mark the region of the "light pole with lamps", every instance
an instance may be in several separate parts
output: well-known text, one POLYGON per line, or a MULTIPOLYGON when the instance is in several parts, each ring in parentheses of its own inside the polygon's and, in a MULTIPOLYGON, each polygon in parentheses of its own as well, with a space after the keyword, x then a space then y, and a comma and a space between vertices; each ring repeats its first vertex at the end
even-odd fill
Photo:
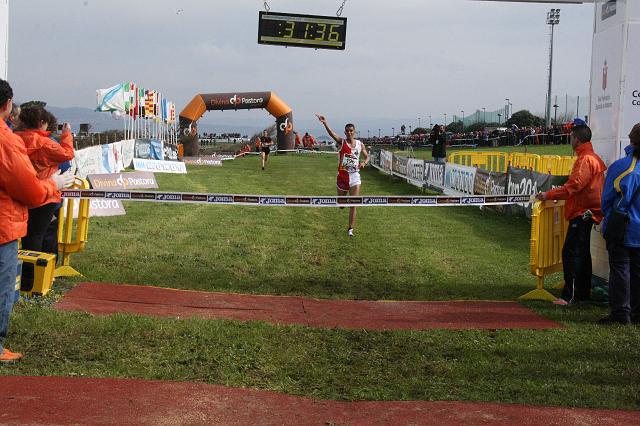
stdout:
POLYGON ((367 138, 370 138, 370 131, 368 128, 367 133, 367 138))
POLYGON ((501 121, 502 114, 499 113, 497 114, 498 118, 498 123, 500 127, 501 121))
POLYGON ((557 124, 557 110, 559 106, 557 103, 554 103, 553 107, 554 109, 554 124, 557 124))
POLYGON ((382 137, 381 136, 381 130, 379 127, 378 132, 378 138, 382 137))
POLYGON ((392 127, 392 137, 395 137, 395 129, 396 128, 392 127))
POLYGON ((430 126, 430 130, 433 126, 432 121, 432 119, 431 115, 427 116, 429 117, 430 126))
POLYGON ((505 98, 506 103, 505 106, 505 122, 509 117, 510 110, 509 112, 510 99, 509 98, 505 98))
POLYGON ((551 27, 550 38, 549 61, 549 75, 548 84, 546 112, 546 118, 545 122, 547 127, 549 127, 551 120, 551 103, 553 60, 553 52, 554 30, 555 25, 558 25, 560 21, 560 9, 551 9, 547 14, 547 18, 546 23, 551 27))
POLYGON ((462 131, 464 134, 464 128, 465 114, 464 110, 461 110, 462 114, 462 131))

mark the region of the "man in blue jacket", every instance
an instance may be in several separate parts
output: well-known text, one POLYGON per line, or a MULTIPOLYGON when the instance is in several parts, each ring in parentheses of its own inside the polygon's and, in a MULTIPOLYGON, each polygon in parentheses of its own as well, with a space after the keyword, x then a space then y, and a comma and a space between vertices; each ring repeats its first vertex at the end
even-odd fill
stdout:
POLYGON ((607 241, 607 249, 609 253, 610 274, 609 281, 609 296, 610 314, 598 322, 602 324, 619 324, 640 323, 640 193, 636 194, 640 189, 640 122, 634 126, 629 135, 630 145, 625 148, 626 156, 618 160, 611 165, 607 174, 603 190, 602 201, 602 208, 604 215, 602 230, 604 234, 612 210, 616 209, 628 212, 629 218, 623 245, 612 241, 607 241))

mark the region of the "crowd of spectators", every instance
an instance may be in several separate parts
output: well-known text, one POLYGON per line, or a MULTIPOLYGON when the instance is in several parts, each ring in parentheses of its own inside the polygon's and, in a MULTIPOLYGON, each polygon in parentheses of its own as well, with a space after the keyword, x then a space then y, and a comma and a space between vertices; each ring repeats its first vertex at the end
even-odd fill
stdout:
MULTIPOLYGON (((509 128, 486 128, 480 131, 462 132, 457 133, 445 132, 448 146, 464 145, 487 146, 540 145, 549 145, 570 144, 571 125, 554 125, 550 127, 538 126, 529 126, 520 128, 516 126, 509 128)), ((416 134, 363 138, 362 141, 369 145, 386 145, 397 146, 401 148, 408 146, 430 146, 430 133, 425 134, 416 134)))

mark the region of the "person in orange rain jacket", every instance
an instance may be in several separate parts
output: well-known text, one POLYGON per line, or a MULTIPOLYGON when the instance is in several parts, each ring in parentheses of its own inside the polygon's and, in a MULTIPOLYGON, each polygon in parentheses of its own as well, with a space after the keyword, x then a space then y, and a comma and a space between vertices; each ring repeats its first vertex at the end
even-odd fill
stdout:
POLYGON ((300 136, 298 132, 294 132, 295 136, 295 148, 297 149, 302 147, 302 142, 300 136))
POLYGON ((562 253, 565 285, 560 298, 553 302, 558 305, 570 305, 577 301, 585 301, 590 299, 592 268, 592 262, 590 248, 590 238, 593 225, 601 222, 603 218, 601 206, 601 199, 604 183, 606 166, 599 156, 594 152, 591 142, 592 132, 583 120, 575 119, 571 134, 571 144, 577 155, 577 159, 566 184, 549 191, 537 194, 536 198, 541 201, 550 200, 567 200, 565 206, 565 217, 569 222, 569 227, 565 240, 562 253))
MULTIPOLYGON (((24 107, 20 115, 20 122, 23 129, 15 133, 23 139, 30 160, 37 173, 39 179, 48 179, 57 173, 59 164, 74 159, 73 137, 69 123, 65 123, 62 127, 61 141, 59 144, 50 137, 51 133, 48 129, 48 124, 51 114, 39 105, 24 107)), ((27 227, 27 234, 22 240, 22 249, 42 252, 45 235, 59 203, 61 202, 61 191, 56 191, 41 204, 29 209, 29 215, 27 227)), ((30 290, 33 285, 33 265, 24 263, 22 276, 21 289, 30 290)))
POLYGON ((315 138, 308 133, 305 133, 305 134, 302 139, 303 144, 305 148, 312 149, 314 148, 315 140, 315 138))
POLYGON ((4 341, 8 333, 9 319, 15 298, 15 287, 18 262, 18 238, 25 236, 27 229, 27 207, 41 205, 59 189, 63 188, 72 182, 73 176, 56 174, 50 179, 39 179, 26 153, 26 149, 21 138, 13 133, 5 123, 12 109, 13 90, 7 82, 0 79, 0 362, 12 362, 21 358, 22 354, 13 352, 4 347, 4 341))

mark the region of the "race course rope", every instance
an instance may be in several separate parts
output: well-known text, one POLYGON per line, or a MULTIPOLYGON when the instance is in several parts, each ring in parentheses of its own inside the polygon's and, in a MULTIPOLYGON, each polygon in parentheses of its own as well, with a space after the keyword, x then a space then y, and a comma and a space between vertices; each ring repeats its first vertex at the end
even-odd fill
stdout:
POLYGON ((320 207, 396 206, 413 207, 446 206, 487 206, 520 204, 532 202, 532 197, 528 195, 479 195, 457 196, 313 196, 267 195, 224 194, 202 193, 123 191, 76 190, 63 190, 62 194, 63 198, 72 199, 115 199, 125 201, 165 202, 177 204, 188 203, 219 205, 320 207))

